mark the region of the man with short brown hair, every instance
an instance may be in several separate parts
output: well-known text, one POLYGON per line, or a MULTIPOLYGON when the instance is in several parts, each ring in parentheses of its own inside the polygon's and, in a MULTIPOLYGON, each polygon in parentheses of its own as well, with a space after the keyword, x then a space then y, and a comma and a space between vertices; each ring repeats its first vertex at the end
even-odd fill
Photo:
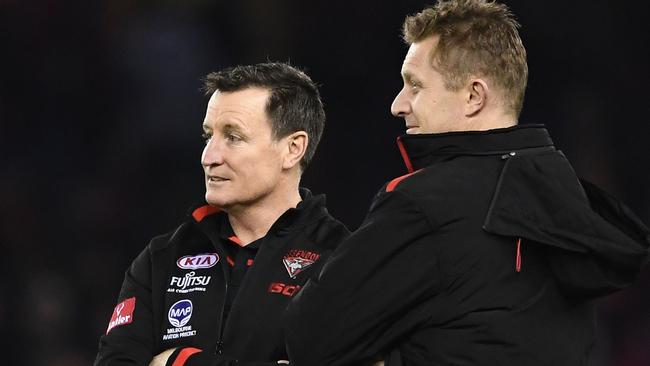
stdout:
POLYGON ((282 314, 291 297, 297 293, 311 275, 316 274, 332 251, 349 233, 346 227, 327 212, 324 195, 315 195, 300 186, 301 176, 313 156, 325 125, 325 114, 317 86, 305 73, 285 63, 268 62, 259 64, 232 67, 207 75, 205 89, 210 98, 202 125, 205 144, 200 161, 204 172, 205 200, 191 209, 187 217, 176 229, 154 238, 143 250, 126 272, 123 285, 105 335, 101 337, 95 365, 100 366, 262 366, 288 363, 282 328, 282 314))
POLYGON ((594 299, 622 288, 633 281, 648 256, 650 231, 630 210, 593 185, 578 179, 563 154, 557 150, 543 125, 517 125, 527 78, 526 58, 514 18, 506 6, 483 0, 448 0, 405 19, 404 34, 409 47, 401 72, 404 85, 391 106, 391 114, 404 119, 407 134, 398 138, 398 145, 409 174, 393 179, 378 193, 362 226, 337 248, 316 280, 309 282, 287 308, 285 332, 289 357, 294 366, 367 365, 385 359, 386 366, 407 365, 585 365, 594 340, 594 299))

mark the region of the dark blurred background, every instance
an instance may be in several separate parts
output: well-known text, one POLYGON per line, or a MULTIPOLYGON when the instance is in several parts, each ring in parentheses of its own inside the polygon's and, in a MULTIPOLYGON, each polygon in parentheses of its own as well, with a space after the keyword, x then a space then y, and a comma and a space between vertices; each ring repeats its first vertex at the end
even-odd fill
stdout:
MULTIPOLYGON (((304 68, 321 85, 329 123, 316 157, 302 182, 316 193, 327 193, 330 211, 353 229, 359 225, 374 193, 386 181, 405 172, 393 141, 403 130, 403 122, 390 116, 389 107, 401 84, 399 72, 406 49, 399 36, 404 15, 421 10, 427 1, 311 1, 104 0, 48 1, 0 0, 0 248, 0 328, 3 365, 68 366, 91 364, 99 336, 105 332, 126 267, 153 236, 170 230, 182 220, 189 205, 203 198, 203 183, 199 159, 202 147, 201 124, 207 100, 199 90, 203 75, 226 66, 270 60, 289 61, 304 68)), ((649 224, 650 220, 649 73, 647 9, 643 1, 507 1, 523 25, 521 33, 529 55, 530 79, 521 123, 545 123, 578 172, 622 199, 649 224)), ((650 277, 648 267, 634 287, 599 302, 599 337, 592 365, 649 365, 650 359, 650 277)))

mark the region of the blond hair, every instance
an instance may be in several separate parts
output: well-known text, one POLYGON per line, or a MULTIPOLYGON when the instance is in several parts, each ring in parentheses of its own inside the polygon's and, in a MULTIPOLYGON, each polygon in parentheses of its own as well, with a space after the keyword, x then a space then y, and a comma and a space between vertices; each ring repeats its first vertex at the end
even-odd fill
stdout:
POLYGON ((526 59, 526 52, 518 33, 519 24, 506 5, 484 0, 441 0, 435 5, 405 19, 403 30, 403 36, 406 43, 412 44, 434 35, 440 36, 432 61, 432 66, 439 70, 445 79, 445 86, 450 90, 459 90, 470 76, 484 77, 493 82, 502 90, 507 107, 517 118, 521 111, 527 82, 528 70, 526 59))

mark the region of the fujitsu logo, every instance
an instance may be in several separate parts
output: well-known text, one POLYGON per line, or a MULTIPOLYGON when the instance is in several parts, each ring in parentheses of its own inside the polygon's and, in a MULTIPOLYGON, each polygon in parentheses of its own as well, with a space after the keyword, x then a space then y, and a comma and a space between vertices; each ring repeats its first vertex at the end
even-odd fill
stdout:
POLYGON ((215 253, 205 253, 207 254, 190 255, 181 257, 177 261, 177 266, 182 269, 192 269, 192 270, 209 268, 214 266, 219 260, 219 256, 215 253))
POLYGON ((133 314, 135 307, 135 302, 136 298, 132 297, 125 300, 117 305, 115 308, 107 329, 106 333, 110 332, 114 328, 118 326, 129 324, 133 321, 133 314))
POLYGON ((181 289, 185 289, 189 286, 207 286, 211 280, 211 276, 195 276, 195 272, 193 271, 188 273, 183 277, 174 277, 176 276, 171 277, 170 286, 175 286, 181 289))

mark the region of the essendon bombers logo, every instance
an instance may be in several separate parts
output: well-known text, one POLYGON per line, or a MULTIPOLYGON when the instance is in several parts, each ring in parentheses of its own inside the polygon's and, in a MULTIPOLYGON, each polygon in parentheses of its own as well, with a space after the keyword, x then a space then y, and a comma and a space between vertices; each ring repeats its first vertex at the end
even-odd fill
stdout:
POLYGON ((284 265, 287 270, 290 277, 295 279, 298 274, 318 260, 320 256, 320 254, 308 251, 300 250, 289 250, 283 258, 284 265))

